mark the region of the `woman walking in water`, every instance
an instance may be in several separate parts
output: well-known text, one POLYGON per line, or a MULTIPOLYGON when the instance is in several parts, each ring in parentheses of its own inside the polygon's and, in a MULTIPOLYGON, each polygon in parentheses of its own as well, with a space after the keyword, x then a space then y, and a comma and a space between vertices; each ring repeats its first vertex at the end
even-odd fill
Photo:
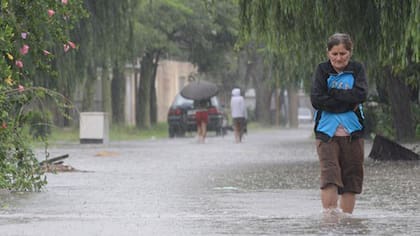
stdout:
POLYGON ((356 201, 356 194, 361 194, 364 174, 363 166, 364 158, 363 122, 364 118, 361 104, 366 100, 368 89, 364 67, 359 63, 351 60, 353 44, 349 34, 337 33, 329 37, 327 44, 327 55, 329 60, 319 64, 314 75, 311 93, 311 103, 316 110, 314 131, 316 136, 317 152, 319 157, 321 173, 320 177, 321 199, 323 208, 327 212, 334 212, 339 208, 343 212, 352 214, 356 201))

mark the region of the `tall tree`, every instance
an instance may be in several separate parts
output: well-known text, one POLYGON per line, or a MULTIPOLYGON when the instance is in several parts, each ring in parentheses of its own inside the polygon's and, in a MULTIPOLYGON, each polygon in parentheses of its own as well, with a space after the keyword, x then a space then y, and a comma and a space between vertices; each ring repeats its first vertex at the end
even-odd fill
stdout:
POLYGON ((175 0, 155 0, 140 4, 138 12, 138 21, 135 26, 137 34, 135 37, 140 43, 136 51, 138 55, 143 55, 141 58, 141 71, 139 89, 137 95, 138 101, 137 120, 138 127, 147 127, 156 122, 156 91, 154 84, 158 62, 162 58, 170 57, 172 59, 186 60, 196 64, 202 73, 206 73, 215 72, 221 68, 215 65, 221 66, 226 65, 226 49, 232 50, 235 39, 235 27, 231 23, 236 15, 231 13, 236 9, 232 1, 225 2, 214 5, 216 10, 213 15, 206 6, 205 2, 201 1, 175 0))
POLYGON ((151 127, 152 123, 156 122, 153 118, 157 112, 156 105, 155 80, 157 67, 162 54, 175 51, 177 49, 174 41, 170 39, 179 32, 179 27, 186 24, 185 16, 192 12, 178 1, 172 1, 160 0, 158 1, 151 1, 140 3, 136 13, 137 19, 134 25, 134 39, 140 42, 133 48, 136 53, 133 57, 140 55, 140 61, 141 65, 140 72, 140 80, 137 86, 136 103, 136 123, 138 127, 151 127))
POLYGON ((84 5, 88 11, 89 17, 77 24, 75 28, 69 29, 78 50, 69 52, 73 55, 65 58, 61 57, 57 58, 55 65, 60 72, 61 82, 56 84, 49 82, 51 85, 56 87, 70 98, 73 98, 76 87, 83 88, 83 94, 82 111, 91 111, 100 109, 110 114, 115 122, 119 122, 123 121, 124 95, 124 85, 125 81, 124 72, 126 63, 130 58, 131 49, 129 45, 130 38, 126 35, 132 35, 132 23, 133 19, 132 12, 138 1, 130 0, 123 0, 119 1, 105 0, 98 1, 90 0, 84 0, 84 5), (102 106, 98 106, 93 103, 97 78, 101 78, 102 85, 102 106), (98 68, 102 68, 102 73, 97 74, 98 68))
MULTIPOLYGON (((336 1, 332 0, 322 1, 303 1, 281 0, 274 1, 264 0, 257 1, 251 0, 240 0, 242 34, 242 38, 246 40, 254 36, 259 36, 253 38, 261 41, 281 57, 287 59, 278 63, 286 63, 284 74, 288 77, 297 80, 308 80, 317 62, 324 60, 324 54, 319 52, 324 51, 326 38, 334 32, 347 32, 352 35, 356 46, 354 57, 364 62, 368 68, 368 75, 384 75, 384 68, 388 67, 391 71, 383 80, 408 68, 410 64, 419 64, 419 36, 418 30, 419 20, 419 0, 365 1, 360 0, 352 1, 336 1)), ((404 117, 399 116, 400 112, 392 112, 395 128, 404 133, 398 134, 400 139, 404 135, 407 139, 412 137, 413 124, 407 103, 407 98, 399 96, 400 100, 393 104, 405 104, 404 117)), ((388 89, 384 90, 404 89, 400 86, 392 86, 393 83, 385 83, 388 89)), ((404 90, 394 94, 404 93, 404 90)), ((399 78, 395 75, 392 79, 399 78)))
POLYGON ((385 84, 386 88, 384 92, 387 94, 388 102, 391 107, 392 123, 395 131, 395 135, 398 140, 413 139, 415 136, 415 122, 412 111, 410 92, 411 87, 419 86, 418 79, 420 75, 419 66, 420 68, 420 35, 419 31, 420 19, 420 0, 409 0, 401 1, 392 0, 388 1, 376 1, 380 16, 379 24, 381 28, 380 33, 379 56, 381 73, 383 76, 381 82, 385 84), (417 77, 417 85, 415 80, 409 80, 417 77))

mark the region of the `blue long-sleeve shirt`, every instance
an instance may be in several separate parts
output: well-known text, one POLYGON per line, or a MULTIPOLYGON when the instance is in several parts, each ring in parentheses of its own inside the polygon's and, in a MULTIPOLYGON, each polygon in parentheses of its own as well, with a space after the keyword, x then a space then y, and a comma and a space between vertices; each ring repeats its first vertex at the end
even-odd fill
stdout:
POLYGON ((329 61, 318 65, 313 81, 311 93, 311 101, 313 106, 316 110, 315 119, 315 131, 317 138, 326 139, 333 137, 338 126, 341 125, 351 134, 360 133, 364 130, 363 121, 364 117, 361 103, 366 100, 367 94, 367 84, 366 77, 363 66, 359 63, 352 61, 351 60, 343 72, 337 73, 333 68, 329 61))

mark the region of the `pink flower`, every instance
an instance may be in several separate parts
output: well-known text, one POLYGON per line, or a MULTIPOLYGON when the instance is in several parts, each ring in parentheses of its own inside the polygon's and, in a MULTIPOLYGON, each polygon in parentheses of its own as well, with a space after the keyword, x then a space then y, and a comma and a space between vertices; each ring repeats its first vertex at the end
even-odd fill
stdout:
POLYGON ((62 4, 67 5, 68 1, 69 0, 62 0, 62 2, 61 0, 62 4))
POLYGON ((72 41, 68 41, 68 45, 72 48, 75 49, 76 47, 76 46, 72 41))
POLYGON ((65 44, 63 45, 64 51, 65 52, 67 52, 70 48, 71 47, 67 44, 65 44))
POLYGON ((55 11, 51 9, 49 9, 48 12, 49 17, 52 17, 55 13, 55 11))
POLYGON ((23 68, 23 62, 20 60, 16 60, 16 62, 15 63, 18 68, 23 68))
POLYGON ((22 39, 26 39, 28 34, 27 32, 22 32, 21 35, 22 39))
POLYGON ((47 56, 51 54, 49 51, 45 50, 43 50, 44 55, 47 56))
POLYGON ((30 47, 26 44, 25 43, 22 47, 21 49, 20 47, 20 53, 23 55, 27 54, 29 50, 30 47))
POLYGON ((19 92, 23 92, 25 90, 24 86, 20 85, 18 85, 18 90, 19 92))
POLYGON ((8 128, 7 127, 7 123, 4 121, 3 120, 1 127, 4 129, 8 128))

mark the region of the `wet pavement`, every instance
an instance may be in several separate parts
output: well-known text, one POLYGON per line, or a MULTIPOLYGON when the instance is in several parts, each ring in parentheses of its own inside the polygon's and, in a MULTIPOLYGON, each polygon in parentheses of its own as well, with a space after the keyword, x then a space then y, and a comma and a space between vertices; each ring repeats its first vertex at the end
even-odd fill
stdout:
MULTIPOLYGON (((232 132, 223 137, 217 137, 210 133, 205 144, 199 144, 194 137, 128 142, 115 142, 105 145, 70 144, 50 149, 50 156, 69 155, 65 162, 80 171, 47 174, 49 183, 41 193, 0 193, 0 236, 44 235, 77 236, 106 235, 189 235, 193 236, 204 235, 420 235, 420 162, 375 162, 367 157, 365 167, 366 176, 363 194, 359 196, 353 216, 325 216, 321 212, 318 184, 319 168, 310 126, 297 129, 274 129, 270 131, 250 131, 242 144, 235 144, 232 132)), ((366 156, 370 150, 370 143, 366 142, 366 156)))

